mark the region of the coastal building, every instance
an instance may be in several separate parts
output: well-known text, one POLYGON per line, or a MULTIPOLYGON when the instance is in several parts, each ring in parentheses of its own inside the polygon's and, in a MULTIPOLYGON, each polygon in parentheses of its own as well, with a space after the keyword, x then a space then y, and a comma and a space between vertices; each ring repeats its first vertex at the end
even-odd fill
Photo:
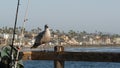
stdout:
POLYGON ((5 39, 1 37, 0 38, 0 45, 5 45, 6 43, 5 39))
POLYGON ((120 38, 114 38, 113 42, 114 40, 114 44, 120 44, 120 38))

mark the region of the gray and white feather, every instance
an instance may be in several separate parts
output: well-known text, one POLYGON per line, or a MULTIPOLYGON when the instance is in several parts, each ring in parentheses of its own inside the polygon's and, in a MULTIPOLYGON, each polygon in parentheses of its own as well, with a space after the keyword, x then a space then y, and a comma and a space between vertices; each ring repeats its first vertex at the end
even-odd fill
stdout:
POLYGON ((44 27, 44 31, 43 31, 37 35, 33 46, 30 48, 35 48, 42 44, 44 44, 49 42, 51 38, 51 34, 48 26, 46 24, 44 27))

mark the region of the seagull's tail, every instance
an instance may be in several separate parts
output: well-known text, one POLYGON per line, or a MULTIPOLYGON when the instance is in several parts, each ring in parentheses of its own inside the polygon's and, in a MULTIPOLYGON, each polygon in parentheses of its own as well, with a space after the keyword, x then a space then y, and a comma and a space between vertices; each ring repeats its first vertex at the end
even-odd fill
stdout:
POLYGON ((36 43, 30 48, 32 49, 33 48, 37 48, 39 45, 40 44, 36 43))

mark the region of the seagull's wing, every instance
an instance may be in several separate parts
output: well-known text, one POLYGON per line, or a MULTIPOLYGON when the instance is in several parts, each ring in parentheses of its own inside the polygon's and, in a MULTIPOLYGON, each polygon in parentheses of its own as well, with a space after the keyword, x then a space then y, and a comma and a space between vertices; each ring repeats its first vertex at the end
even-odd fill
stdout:
POLYGON ((40 33, 35 37, 37 38, 35 38, 37 43, 40 42, 41 38, 42 39, 45 32, 46 31, 44 31, 40 33))
POLYGON ((39 33, 35 38, 35 40, 34 45, 30 48, 35 48, 42 44, 41 42, 41 38, 42 39, 45 32, 44 30, 43 32, 39 33))

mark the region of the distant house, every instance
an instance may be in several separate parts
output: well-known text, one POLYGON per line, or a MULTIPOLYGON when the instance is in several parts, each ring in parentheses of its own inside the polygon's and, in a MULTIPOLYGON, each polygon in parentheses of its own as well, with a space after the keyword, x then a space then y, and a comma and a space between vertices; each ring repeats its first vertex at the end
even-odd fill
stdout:
POLYGON ((115 44, 120 44, 120 38, 114 38, 114 40, 113 40, 115 44))
POLYGON ((111 41, 111 39, 110 38, 106 38, 106 44, 112 44, 111 41))
POLYGON ((93 38, 89 38, 89 44, 92 45, 93 45, 94 38, 93 40, 93 38))
POLYGON ((4 34, 0 34, 0 44, 7 44, 7 41, 9 37, 9 34, 5 34, 4 32, 4 34))
POLYGON ((10 38, 9 37, 9 34, 7 34, 3 33, 5 34, 0 34, 0 37, 6 39, 10 38))
POLYGON ((64 35, 63 34, 60 38, 64 40, 64 42, 67 42, 69 40, 68 36, 64 35))
MULTIPOLYGON (((12 39, 13 38, 13 34, 9 34, 9 38, 12 39)), ((15 34, 15 39, 18 39, 19 38, 17 34, 15 34)))
POLYGON ((1 45, 6 44, 6 42, 4 38, 0 37, 0 45, 3 44, 1 45))
POLYGON ((70 40, 66 43, 73 45, 79 45, 79 41, 78 43, 74 38, 70 38, 72 39, 70 40))

